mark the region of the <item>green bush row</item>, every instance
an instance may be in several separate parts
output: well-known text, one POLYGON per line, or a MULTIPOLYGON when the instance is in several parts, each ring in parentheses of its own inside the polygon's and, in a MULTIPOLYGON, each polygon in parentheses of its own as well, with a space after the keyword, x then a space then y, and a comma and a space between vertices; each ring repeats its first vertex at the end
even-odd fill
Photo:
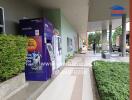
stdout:
POLYGON ((97 81, 97 86, 101 100, 129 100, 129 65, 128 63, 118 62, 108 62, 100 61, 97 61, 93 62, 93 70, 95 75, 96 83, 97 81))
POLYGON ((24 67, 26 55, 26 48, 27 38, 25 37, 20 36, 6 35, 0 35, 0 81, 4 81, 22 72, 23 69, 24 71, 24 67))

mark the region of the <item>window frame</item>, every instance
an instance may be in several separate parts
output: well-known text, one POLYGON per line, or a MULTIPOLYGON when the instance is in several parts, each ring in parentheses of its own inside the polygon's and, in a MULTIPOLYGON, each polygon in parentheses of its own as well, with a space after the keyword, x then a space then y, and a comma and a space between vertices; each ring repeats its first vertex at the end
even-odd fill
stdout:
POLYGON ((5 34, 5 17, 4 12, 4 8, 0 6, 1 11, 2 9, 2 14, 3 20, 2 18, 3 22, 3 25, 0 25, 0 27, 3 27, 3 33, 1 34, 5 34))

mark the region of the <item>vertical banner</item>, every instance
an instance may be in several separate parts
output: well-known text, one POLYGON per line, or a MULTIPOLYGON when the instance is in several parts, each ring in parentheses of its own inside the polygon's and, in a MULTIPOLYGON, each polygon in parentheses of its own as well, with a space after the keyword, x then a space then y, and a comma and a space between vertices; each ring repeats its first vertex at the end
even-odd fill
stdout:
POLYGON ((43 50, 42 40, 42 36, 31 36, 33 37, 29 37, 28 42, 27 50, 28 52, 26 62, 25 72, 26 76, 26 80, 41 81, 46 81, 48 78, 47 74, 47 70, 45 66, 43 58, 43 54, 44 54, 42 50, 43 50))

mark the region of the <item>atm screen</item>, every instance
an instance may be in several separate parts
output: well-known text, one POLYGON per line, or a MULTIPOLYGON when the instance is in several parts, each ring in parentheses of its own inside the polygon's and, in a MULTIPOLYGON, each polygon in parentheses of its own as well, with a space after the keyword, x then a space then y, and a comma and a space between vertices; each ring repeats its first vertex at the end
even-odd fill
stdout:
POLYGON ((49 51, 53 51, 52 47, 50 46, 52 45, 47 45, 49 51))
POLYGON ((49 52, 51 60, 53 61, 54 60, 54 56, 53 49, 51 44, 47 44, 47 48, 49 52))

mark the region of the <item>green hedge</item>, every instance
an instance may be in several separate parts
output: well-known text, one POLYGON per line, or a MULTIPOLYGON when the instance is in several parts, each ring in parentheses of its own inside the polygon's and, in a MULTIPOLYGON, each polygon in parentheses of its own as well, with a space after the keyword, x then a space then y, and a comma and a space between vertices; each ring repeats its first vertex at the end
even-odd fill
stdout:
POLYGON ((25 37, 20 36, 6 35, 0 35, 0 81, 4 81, 14 76, 15 76, 20 73, 24 70, 24 67, 26 55, 26 48, 27 38, 25 37))
POLYGON ((93 70, 95 75, 96 83, 97 81, 97 86, 101 100, 129 100, 129 65, 128 63, 118 62, 108 62, 100 61, 97 61, 93 62, 93 70))

